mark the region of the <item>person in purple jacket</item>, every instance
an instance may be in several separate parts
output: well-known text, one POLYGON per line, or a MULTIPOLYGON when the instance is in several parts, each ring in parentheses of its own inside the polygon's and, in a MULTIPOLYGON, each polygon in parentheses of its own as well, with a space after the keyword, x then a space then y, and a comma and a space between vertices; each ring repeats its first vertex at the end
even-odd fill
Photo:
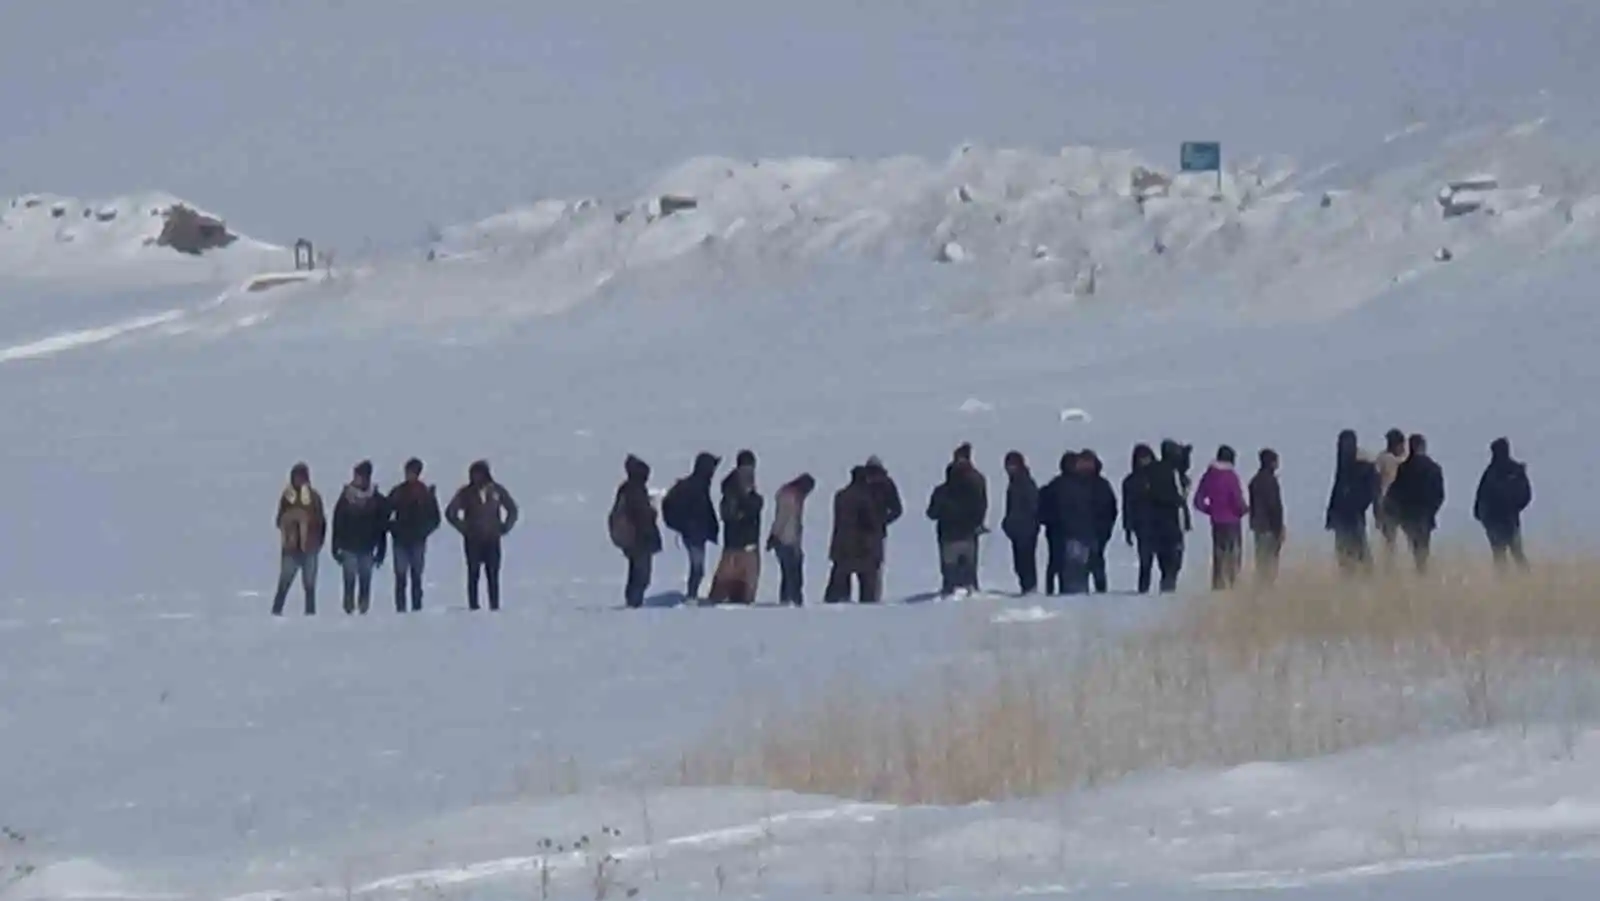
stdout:
POLYGON ((1250 512, 1242 483, 1235 469, 1236 454, 1232 447, 1223 444, 1218 451, 1215 459, 1199 482, 1194 496, 1194 508, 1211 519, 1213 542, 1212 584, 1214 590, 1228 590, 1235 586, 1242 564, 1242 523, 1250 512))

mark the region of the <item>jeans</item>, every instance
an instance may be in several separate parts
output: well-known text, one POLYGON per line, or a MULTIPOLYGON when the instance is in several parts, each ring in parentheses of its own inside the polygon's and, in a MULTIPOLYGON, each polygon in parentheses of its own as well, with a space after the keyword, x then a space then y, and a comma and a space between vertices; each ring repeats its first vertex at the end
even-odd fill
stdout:
POLYGON ((1504 571, 1509 561, 1515 563, 1519 569, 1526 571, 1529 567, 1529 563, 1525 555, 1520 526, 1496 526, 1485 526, 1486 533, 1497 569, 1504 571))
POLYGON ((479 583, 481 578, 487 581, 488 606, 491 611, 498 611, 500 607, 500 586, 501 542, 497 540, 482 541, 467 539, 464 545, 468 574, 468 601, 470 610, 479 610, 479 583))
POLYGON ((705 576, 706 562, 706 542, 686 543, 685 548, 687 554, 689 570, 686 591, 686 599, 695 600, 700 597, 700 589, 705 576))
POLYGON ((1233 589, 1235 585, 1242 566, 1242 529, 1240 523, 1213 523, 1212 528, 1213 547, 1212 564, 1212 589, 1218 591, 1233 589))
POLYGON ((394 574, 396 611, 400 613, 407 612, 408 608, 406 597, 408 583, 410 591, 409 611, 418 611, 422 610, 423 592, 423 580, 426 558, 426 543, 420 543, 413 545, 394 544, 392 551, 394 574))
POLYGON ((1262 586, 1269 586, 1275 583, 1278 573, 1284 539, 1282 533, 1266 532, 1259 532, 1254 535, 1255 570, 1257 583, 1262 586))
POLYGON ((803 606, 804 584, 804 553, 801 547, 778 544, 773 548, 780 567, 779 603, 803 606))
POLYGON ((941 542, 940 553, 942 584, 941 594, 948 596, 959 590, 976 591, 977 581, 977 553, 978 541, 976 538, 941 542))
POLYGON ((315 587, 318 569, 318 557, 316 553, 298 553, 286 552, 281 557, 280 572, 272 610, 273 616, 281 616, 290 589, 298 575, 302 583, 305 600, 305 614, 309 616, 316 614, 315 587))
POLYGON ((365 614, 369 612, 372 576, 375 564, 374 554, 368 553, 342 552, 340 561, 343 578, 343 604, 346 614, 360 613, 365 614))
POLYGON ((1401 527, 1412 552, 1417 572, 1426 573, 1431 555, 1431 539, 1433 528, 1426 523, 1404 523, 1401 527))
POLYGON ((1031 534, 1011 537, 1014 570, 1018 580, 1020 594, 1026 595, 1035 593, 1038 588, 1038 577, 1037 554, 1039 539, 1038 532, 1031 534))
POLYGON ((653 562, 653 554, 647 553, 630 554, 627 558, 628 565, 624 595, 626 606, 630 608, 642 608, 652 576, 653 562))

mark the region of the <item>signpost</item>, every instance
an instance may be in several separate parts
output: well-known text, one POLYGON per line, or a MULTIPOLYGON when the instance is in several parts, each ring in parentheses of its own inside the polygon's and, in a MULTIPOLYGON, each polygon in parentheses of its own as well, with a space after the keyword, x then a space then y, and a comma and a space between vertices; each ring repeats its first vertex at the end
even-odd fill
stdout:
POLYGON ((1222 190, 1221 142, 1198 142, 1186 141, 1181 144, 1180 153, 1180 170, 1184 172, 1215 172, 1217 176, 1217 192, 1220 197, 1222 190))

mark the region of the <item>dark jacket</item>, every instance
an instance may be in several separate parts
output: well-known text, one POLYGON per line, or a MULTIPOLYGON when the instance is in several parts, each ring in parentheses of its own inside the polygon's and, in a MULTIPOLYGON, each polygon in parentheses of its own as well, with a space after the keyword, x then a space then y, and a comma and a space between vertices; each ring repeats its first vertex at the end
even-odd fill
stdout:
POLYGON ((756 491, 753 483, 754 473, 744 470, 736 469, 723 480, 721 487, 722 493, 720 511, 723 522, 723 547, 727 550, 758 549, 761 545, 761 518, 763 507, 763 498, 756 491))
POLYGON ((676 483, 663 501, 663 514, 667 527, 677 532, 686 545, 700 545, 717 542, 720 526, 717 511, 711 497, 711 487, 719 461, 709 454, 701 454, 697 458, 693 472, 676 483))
POLYGON ((1103 476, 1103 465, 1099 459, 1094 458, 1094 472, 1090 479, 1093 500, 1092 511, 1096 542, 1102 548, 1109 544, 1115 534, 1115 529, 1118 518, 1118 501, 1113 485, 1103 476))
POLYGON ((1418 453, 1411 455, 1401 464, 1386 496, 1386 501, 1398 521, 1409 526, 1433 529, 1437 527, 1437 515, 1445 501, 1445 482, 1441 467, 1429 455, 1418 453))
POLYGON ((936 532, 939 543, 947 543, 977 539, 983 530, 986 513, 986 491, 980 477, 975 478, 976 471, 970 464, 952 463, 947 468, 945 481, 933 490, 929 500, 927 516, 936 523, 936 532))
POLYGON ((1251 480, 1248 486, 1249 525, 1252 533, 1260 535, 1282 535, 1285 531, 1285 520, 1280 483, 1275 472, 1262 468, 1251 480))
POLYGON ((1012 541, 1036 538, 1040 529, 1040 491, 1029 470, 1025 466, 1009 473, 1005 512, 1001 529, 1012 541))
POLYGON ((385 497, 373 487, 360 489, 353 485, 347 485, 336 502, 332 520, 331 548, 334 553, 371 554, 380 558, 384 556, 388 517, 388 509, 385 497))
POLYGON ((883 533, 886 535, 888 527, 902 517, 904 511, 901 495, 895 482, 882 466, 869 463, 865 468, 865 480, 880 509, 883 533))
POLYGON ((1096 522, 1097 492, 1093 477, 1074 473, 1063 473, 1047 484, 1041 493, 1042 517, 1051 540, 1059 544, 1071 541, 1091 546, 1097 543, 1099 534, 1096 522))
POLYGON ((425 543, 442 523, 442 515, 435 487, 418 481, 398 484, 388 495, 389 522, 388 531, 395 546, 413 547, 425 543))
POLYGON ((476 485, 470 483, 459 490, 446 507, 445 520, 468 541, 486 543, 497 542, 514 528, 519 518, 519 509, 511 494, 499 483, 492 480, 476 485))
POLYGON ((1186 506, 1178 475, 1170 462, 1157 460, 1135 470, 1125 479, 1123 487, 1123 520, 1126 531, 1146 541, 1166 541, 1181 540, 1183 529, 1183 517, 1186 506))
POLYGON ((869 569, 881 565, 884 557, 885 533, 885 508, 878 490, 866 474, 853 474, 851 483, 834 496, 832 533, 830 541, 830 560, 845 568, 869 569))
POLYGON ((1524 464, 1508 457, 1491 460, 1481 477, 1474 502, 1474 516, 1485 528, 1513 532, 1521 528, 1521 515, 1531 505, 1532 497, 1531 483, 1524 464))
POLYGON ((650 474, 649 465, 631 455, 625 462, 627 478, 617 489, 608 521, 608 526, 614 545, 627 556, 652 555, 660 552, 664 546, 657 520, 657 513, 649 495, 648 482, 650 474))
POLYGON ((1376 501, 1380 482, 1378 470, 1373 463, 1352 452, 1342 455, 1336 465, 1336 471, 1326 515, 1326 528, 1345 533, 1366 530, 1368 512, 1376 501))

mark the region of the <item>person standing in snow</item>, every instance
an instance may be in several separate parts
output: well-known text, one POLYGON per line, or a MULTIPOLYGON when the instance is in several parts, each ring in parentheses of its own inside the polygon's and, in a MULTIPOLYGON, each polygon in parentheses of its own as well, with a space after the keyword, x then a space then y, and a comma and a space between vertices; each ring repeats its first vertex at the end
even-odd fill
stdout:
POLYGON ((1192 532, 1192 519, 1189 508, 1192 485, 1191 477, 1193 445, 1184 444, 1172 439, 1166 439, 1161 442, 1161 464, 1173 473, 1179 493, 1178 510, 1183 533, 1192 532))
POLYGON ((344 488, 334 508, 332 528, 332 557, 341 566, 343 578, 343 606, 347 614, 368 614, 370 607, 371 586, 374 569, 381 567, 386 557, 388 512, 385 496, 372 484, 373 463, 363 460, 354 467, 352 479, 344 488))
POLYGON ((1150 489, 1148 499, 1152 514, 1156 564, 1160 572, 1159 590, 1163 593, 1175 593, 1183 564, 1185 552, 1185 533, 1192 528, 1187 502, 1189 494, 1187 473, 1191 465, 1192 447, 1170 439, 1162 441, 1160 458, 1146 469, 1150 489))
POLYGON ((1090 586, 1090 561, 1098 535, 1095 517, 1096 494, 1093 478, 1093 459, 1081 453, 1069 451, 1062 456, 1059 467, 1061 473, 1041 491, 1042 517, 1053 542, 1052 555, 1058 563, 1058 588, 1063 595, 1087 594, 1090 586))
POLYGON ((1115 533, 1119 509, 1117 495, 1109 480, 1104 477, 1104 463, 1093 450, 1085 449, 1079 455, 1090 463, 1089 478, 1093 495, 1092 513, 1096 539, 1090 549, 1088 572, 1093 593, 1104 594, 1109 590, 1106 553, 1115 533))
POLYGON ((280 571, 272 609, 272 616, 282 616, 287 595, 297 576, 302 582, 306 616, 316 614, 316 584, 319 554, 326 537, 327 524, 322 496, 311 486, 309 467, 303 462, 294 464, 290 472, 288 486, 279 498, 275 522, 280 538, 280 571))
POLYGON ((757 595, 760 571, 761 523, 763 499, 756 489, 756 457, 750 450, 741 450, 736 457, 736 468, 722 482, 721 513, 723 532, 722 554, 712 580, 712 584, 707 600, 709 604, 733 603, 745 605, 753 604, 757 595))
POLYGON ((1151 468, 1157 461, 1152 447, 1142 443, 1135 446, 1132 451, 1130 471, 1122 483, 1122 522, 1127 544, 1136 549, 1138 560, 1138 593, 1146 594, 1151 590, 1159 542, 1156 529, 1157 517, 1152 497, 1154 488, 1151 468))
POLYGON ((510 492, 493 478, 488 461, 480 460, 470 464, 467 484, 457 491, 445 510, 445 520, 462 535, 468 574, 468 609, 479 611, 479 580, 486 581, 489 611, 500 610, 500 576, 503 538, 513 530, 519 518, 519 509, 510 492))
POLYGON ((1379 479, 1377 499, 1373 509, 1373 518, 1384 544, 1385 564, 1392 566, 1397 552, 1397 539, 1400 529, 1399 519, 1390 508, 1389 493, 1401 466, 1408 457, 1406 433, 1397 428, 1392 428, 1385 435, 1385 450, 1376 456, 1375 461, 1379 479))
POLYGON ((897 485, 878 456, 872 454, 865 463, 866 482, 879 506, 882 537, 877 563, 873 568, 873 572, 880 582, 873 590, 873 598, 881 598, 883 593, 882 578, 888 528, 901 518, 904 511, 901 495, 897 485))
POLYGON ((1371 573, 1372 559, 1368 537, 1367 513, 1376 501, 1379 482, 1377 468, 1361 452, 1356 431, 1346 429, 1338 437, 1336 456, 1336 469, 1325 520, 1326 529, 1334 534, 1336 557, 1341 570, 1348 574, 1371 573))
POLYGON ((1249 520, 1254 543, 1256 579, 1261 586, 1270 586, 1275 582, 1286 535, 1285 517, 1280 484, 1277 475, 1280 463, 1279 455, 1274 449, 1266 448, 1259 452, 1260 468, 1248 485, 1249 520))
POLYGON ((947 466, 945 480, 931 493, 926 516, 935 523, 941 565, 941 596, 954 596, 958 591, 977 592, 977 546, 982 532, 985 513, 985 496, 981 481, 975 475, 976 470, 970 462, 958 459, 947 466))
POLYGON ((1411 549, 1417 572, 1426 572, 1431 552, 1431 537, 1437 526, 1437 516, 1445 501, 1445 480, 1440 466, 1429 455, 1425 437, 1419 433, 1409 437, 1407 458, 1400 465, 1386 497, 1386 506, 1398 523, 1411 549))
POLYGON ((1022 595, 1032 595, 1038 588, 1037 554, 1040 529, 1040 491, 1028 468, 1024 455, 1018 451, 1009 451, 1004 462, 1008 483, 1002 530, 1012 544, 1014 568, 1022 595))
POLYGON ((845 603, 850 598, 852 577, 859 584, 860 602, 864 604, 877 603, 881 598, 881 569, 884 557, 885 523, 888 510, 870 468, 863 466, 852 469, 849 484, 835 495, 829 552, 832 566, 823 601, 828 604, 845 603))
POLYGON ((1474 517, 1483 527, 1490 545, 1496 567, 1504 571, 1508 556, 1520 569, 1527 571, 1529 564, 1524 552, 1521 531, 1521 516, 1532 503, 1532 490, 1525 464, 1513 458, 1509 439, 1502 437, 1494 440, 1490 446, 1491 459, 1480 479, 1474 502, 1474 517))
POLYGON ((678 534, 688 557, 688 573, 685 599, 691 604, 698 602, 705 573, 707 544, 716 542, 720 527, 716 509, 711 498, 711 486, 721 459, 707 452, 701 452, 695 459, 691 473, 674 484, 662 501, 662 518, 667 528, 678 534))
POLYGON ((816 487, 815 479, 808 473, 804 473, 782 486, 775 494, 774 516, 766 547, 776 555, 780 569, 779 602, 784 605, 803 606, 804 576, 803 528, 805 503, 816 487))
POLYGON ((653 557, 663 549, 663 541, 657 521, 657 514, 649 494, 648 483, 651 471, 647 463, 630 453, 624 461, 625 479, 617 489, 608 518, 608 530, 612 543, 625 557, 627 564, 624 598, 626 606, 633 609, 642 607, 651 579, 653 557))
POLYGON ((416 613, 422 609, 427 541, 442 523, 442 515, 435 487, 422 482, 423 464, 421 460, 412 457, 404 466, 404 480, 389 493, 387 504, 389 515, 388 530, 391 544, 395 586, 395 606, 398 613, 408 612, 407 589, 409 583, 410 595, 409 610, 416 613))
POLYGON ((1232 447, 1222 444, 1217 453, 1216 458, 1202 477, 1194 496, 1194 508, 1210 519, 1213 539, 1212 568, 1212 590, 1231 590, 1235 585, 1242 566, 1242 524, 1249 511, 1244 489, 1236 470, 1236 453, 1232 447))
MULTIPOLYGON (((973 449, 971 444, 964 442, 953 451, 952 462, 958 464, 963 477, 972 480, 976 488, 979 507, 982 512, 978 534, 979 539, 988 534, 987 519, 989 507, 986 477, 977 468, 973 459, 973 449)), ((974 548, 970 567, 971 585, 967 587, 975 594, 979 589, 979 577, 981 541, 974 548)))

